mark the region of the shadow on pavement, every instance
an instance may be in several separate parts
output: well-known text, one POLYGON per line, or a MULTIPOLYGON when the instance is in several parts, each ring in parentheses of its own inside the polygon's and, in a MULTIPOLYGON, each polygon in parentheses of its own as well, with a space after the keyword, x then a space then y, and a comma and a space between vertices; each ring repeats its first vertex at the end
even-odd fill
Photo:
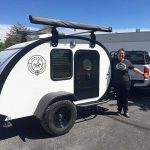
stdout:
POLYGON ((150 90, 148 89, 136 89, 131 92, 133 93, 130 93, 129 100, 133 102, 134 103, 129 103, 129 106, 134 106, 132 105, 138 106, 141 111, 146 111, 150 110, 150 90))
POLYGON ((95 118, 99 115, 102 115, 104 111, 105 112, 109 110, 109 109, 102 107, 98 105, 96 106, 92 106, 88 107, 82 106, 78 106, 77 109, 78 114, 77 115, 77 119, 76 123, 80 123, 81 122, 90 120, 95 118))
MULTIPOLYGON (((4 122, 0 124, 0 140, 3 140, 17 136, 19 136, 25 143, 26 139, 38 139, 51 138, 53 137, 48 134, 47 134, 41 126, 40 122, 36 117, 30 116, 32 117, 27 117, 13 120, 11 121, 12 125, 11 127, 3 127, 4 122)), ((77 119, 75 123, 77 123, 90 120, 91 119, 93 119, 97 117, 97 115, 102 115, 104 111, 109 111, 107 110, 109 109, 98 106, 96 107, 77 107, 77 113, 78 111, 77 118, 77 119)), ((109 112, 109 114, 113 115, 113 112, 109 112)), ((116 115, 115 113, 114 115, 116 115)))
POLYGON ((23 141, 25 142, 26 140, 26 138, 33 139, 39 139, 51 137, 45 132, 44 131, 41 126, 39 120, 34 117, 25 117, 27 118, 23 118, 14 120, 11 121, 12 125, 12 127, 8 127, 8 128, 3 127, 3 123, 0 124, 0 140, 4 140, 12 137, 19 136, 22 140, 23 141))
MULTIPOLYGON (((3 127, 4 123, 5 122, 1 122, 0 125, 0 140, 3 140, 17 136, 19 136, 25 143, 26 139, 26 138, 31 139, 38 139, 51 138, 53 137, 48 134, 47 134, 41 126, 40 122, 36 117, 30 116, 32 117, 27 117, 14 120, 11 121, 12 125, 11 127, 3 127)), ((102 109, 100 106, 99 109, 92 108, 92 110, 90 109, 81 108, 77 108, 78 110, 77 120, 76 124, 77 123, 84 121, 88 121, 87 120, 95 118, 97 115, 101 114, 102 109)))

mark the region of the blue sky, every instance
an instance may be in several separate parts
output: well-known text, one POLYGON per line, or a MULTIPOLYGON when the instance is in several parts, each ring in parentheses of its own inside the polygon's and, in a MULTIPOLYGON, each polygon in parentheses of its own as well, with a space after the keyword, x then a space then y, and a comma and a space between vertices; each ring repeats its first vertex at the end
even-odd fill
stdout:
POLYGON ((134 29, 138 28, 145 29, 150 29, 150 0, 73 0, 19 0, 1 0, 0 5, 0 24, 10 25, 14 25, 19 23, 25 26, 30 27, 41 27, 30 23, 28 17, 29 15, 40 16, 57 19, 76 22, 106 26, 112 26, 113 29, 134 29))
POLYGON ((148 0, 104 0, 73 0, 75 1, 69 0, 1 0, 0 7, 0 24, 15 24, 20 23, 26 26, 34 26, 29 22, 28 17, 29 15, 42 16, 52 18, 62 19, 70 21, 74 21, 83 23, 87 23, 101 25, 107 25, 111 26, 115 28, 149 28, 150 22, 150 1, 148 0))

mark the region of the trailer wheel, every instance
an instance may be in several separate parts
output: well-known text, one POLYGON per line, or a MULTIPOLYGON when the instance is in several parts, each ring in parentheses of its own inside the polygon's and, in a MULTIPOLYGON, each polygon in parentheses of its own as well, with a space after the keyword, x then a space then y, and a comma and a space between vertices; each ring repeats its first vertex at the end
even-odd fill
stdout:
POLYGON ((76 107, 71 101, 67 100, 62 100, 64 101, 59 101, 54 103, 48 107, 45 111, 45 113, 42 119, 41 123, 46 132, 47 132, 52 135, 55 136, 61 135, 67 133, 73 126, 76 120, 77 116, 77 112, 76 107))

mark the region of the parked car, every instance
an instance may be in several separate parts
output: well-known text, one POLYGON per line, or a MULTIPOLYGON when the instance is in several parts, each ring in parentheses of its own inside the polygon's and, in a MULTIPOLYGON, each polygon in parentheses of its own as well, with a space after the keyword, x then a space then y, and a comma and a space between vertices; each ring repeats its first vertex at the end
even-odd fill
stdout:
MULTIPOLYGON (((145 73, 149 74, 150 72, 150 52, 148 51, 137 50, 133 50, 131 51, 126 51, 126 55, 125 57, 131 61, 134 66, 138 68, 145 73)), ((138 74, 135 73, 131 70, 129 70, 130 80, 131 78, 131 83, 132 87, 141 88, 150 88, 150 79, 147 79, 143 77, 138 74)), ((111 56, 112 57, 117 57, 117 51, 112 51, 110 52, 111 56)))

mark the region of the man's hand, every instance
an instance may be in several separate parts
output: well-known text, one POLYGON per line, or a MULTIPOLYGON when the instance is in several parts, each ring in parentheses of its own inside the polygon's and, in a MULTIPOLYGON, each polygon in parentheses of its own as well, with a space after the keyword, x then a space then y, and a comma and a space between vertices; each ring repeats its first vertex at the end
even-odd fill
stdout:
POLYGON ((150 74, 149 76, 146 72, 144 75, 143 73, 144 78, 148 78, 147 79, 150 77, 150 74))

